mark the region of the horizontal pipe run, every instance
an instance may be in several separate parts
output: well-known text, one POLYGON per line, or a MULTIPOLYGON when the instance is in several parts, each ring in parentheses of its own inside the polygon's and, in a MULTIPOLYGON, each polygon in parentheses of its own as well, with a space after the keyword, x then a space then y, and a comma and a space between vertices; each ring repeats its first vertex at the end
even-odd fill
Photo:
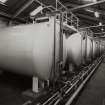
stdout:
POLYGON ((97 65, 96 66, 87 77, 83 82, 78 88, 72 96, 66 103, 65 105, 71 105, 71 104, 76 97, 84 86, 89 79, 95 71, 97 67, 98 67, 102 60, 102 57, 101 59, 97 65))

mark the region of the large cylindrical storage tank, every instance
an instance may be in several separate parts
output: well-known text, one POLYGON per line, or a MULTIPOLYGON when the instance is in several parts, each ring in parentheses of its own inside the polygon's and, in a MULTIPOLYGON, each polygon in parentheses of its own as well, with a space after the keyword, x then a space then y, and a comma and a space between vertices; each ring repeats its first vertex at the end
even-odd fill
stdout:
POLYGON ((96 57, 97 51, 97 46, 95 41, 93 39, 93 59, 97 58, 96 57))
POLYGON ((88 35, 87 38, 86 43, 87 41, 86 50, 86 59, 87 63, 90 63, 92 60, 92 41, 90 37, 88 35))
MULTIPOLYGON (((52 71, 53 73, 53 68, 54 56, 56 60, 56 61, 59 60, 59 38, 59 24, 56 24, 56 29, 55 31, 54 24, 54 18, 52 17, 51 16, 48 22, 36 23, 37 24, 23 25, 17 26, 5 28, 0 30, 0 68, 3 69, 7 70, 11 72, 21 73, 22 74, 32 76, 36 76, 44 80, 48 80, 50 78, 52 71), (56 50, 55 52, 53 51, 56 50)), ((66 57, 66 51, 64 51, 63 58, 65 61, 66 57)), ((63 40, 64 44, 66 44, 65 39, 63 40)), ((64 48, 67 45, 63 45, 64 48)), ((63 38, 65 38, 64 36, 63 38)))
POLYGON ((103 44, 101 47, 102 51, 101 51, 103 55, 103 44))
POLYGON ((82 35, 78 32, 79 33, 72 34, 67 40, 67 52, 70 64, 71 63, 73 63, 73 65, 77 66, 77 67, 81 65, 82 65, 83 62, 82 62, 84 58, 85 52, 82 48, 82 35))
POLYGON ((100 55, 100 43, 98 39, 96 42, 96 50, 97 48, 96 53, 96 57, 99 57, 100 55))
POLYGON ((102 53, 104 53, 105 47, 104 49, 104 45, 102 45, 102 53))
POLYGON ((102 54, 102 44, 100 42, 100 57, 102 54))
POLYGON ((100 44, 100 55, 102 55, 104 51, 104 46, 101 42, 100 44))
POLYGON ((103 54, 105 51, 105 45, 103 45, 103 54))

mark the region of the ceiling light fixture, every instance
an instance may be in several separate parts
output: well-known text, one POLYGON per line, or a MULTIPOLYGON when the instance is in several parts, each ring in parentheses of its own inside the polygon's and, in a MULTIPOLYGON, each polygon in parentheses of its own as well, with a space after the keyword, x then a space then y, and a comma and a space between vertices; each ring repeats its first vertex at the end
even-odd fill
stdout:
POLYGON ((30 13, 30 16, 34 16, 40 12, 42 12, 40 11, 44 9, 42 8, 44 7, 40 6, 39 7, 35 9, 35 10, 30 13))
POLYGON ((102 31, 104 31, 103 27, 101 30, 102 31))
POLYGON ((97 2, 97 0, 96 0, 92 0, 90 1, 97 2))
POLYGON ((99 26, 102 26, 102 22, 99 22, 99 26))
POLYGON ((99 12, 95 11, 97 12, 94 12, 95 17, 98 18, 99 16, 99 12))
POLYGON ((90 9, 84 9, 87 11, 93 13, 94 11, 90 9))
POLYGON ((90 2, 97 2, 97 0, 85 0, 83 1, 90 2))
POLYGON ((0 2, 4 3, 8 0, 0 0, 0 2))

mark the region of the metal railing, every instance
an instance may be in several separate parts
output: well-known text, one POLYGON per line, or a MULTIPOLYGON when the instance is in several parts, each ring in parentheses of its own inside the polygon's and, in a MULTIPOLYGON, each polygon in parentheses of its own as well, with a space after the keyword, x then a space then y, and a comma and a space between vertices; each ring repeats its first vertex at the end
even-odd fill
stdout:
MULTIPOLYGON (((39 3, 39 6, 40 4, 43 8, 40 12, 41 14, 45 14, 58 11, 63 12, 64 12, 63 18, 63 22, 64 22, 69 25, 72 26, 74 26, 77 30, 78 28, 79 20, 72 12, 68 12, 68 8, 65 6, 58 0, 55 1, 55 6, 51 5, 47 6, 43 3, 38 0, 33 0, 38 3, 39 3)), ((34 17, 34 16, 33 15, 33 17, 34 17)), ((33 18, 33 20, 34 20, 34 19, 33 18)))

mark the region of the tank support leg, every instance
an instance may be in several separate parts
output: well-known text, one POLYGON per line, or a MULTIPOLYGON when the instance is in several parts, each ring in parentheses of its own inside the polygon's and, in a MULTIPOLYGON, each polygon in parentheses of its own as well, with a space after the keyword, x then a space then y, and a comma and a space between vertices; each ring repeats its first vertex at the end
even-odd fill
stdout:
POLYGON ((34 98, 40 97, 43 93, 45 90, 44 91, 45 85, 44 81, 41 80, 37 77, 33 76, 32 79, 32 89, 30 90, 26 90, 28 91, 23 92, 24 95, 34 98))
POLYGON ((36 93, 40 92, 39 91, 38 82, 38 77, 33 77, 32 80, 32 91, 36 93))
POLYGON ((74 73, 74 66, 71 62, 71 64, 69 64, 69 71, 70 73, 74 73))
POLYGON ((44 89, 45 87, 45 82, 38 79, 38 77, 33 77, 32 80, 32 91, 36 93, 37 93, 44 89))
POLYGON ((47 81, 47 85, 49 88, 50 83, 48 79, 47 81))

